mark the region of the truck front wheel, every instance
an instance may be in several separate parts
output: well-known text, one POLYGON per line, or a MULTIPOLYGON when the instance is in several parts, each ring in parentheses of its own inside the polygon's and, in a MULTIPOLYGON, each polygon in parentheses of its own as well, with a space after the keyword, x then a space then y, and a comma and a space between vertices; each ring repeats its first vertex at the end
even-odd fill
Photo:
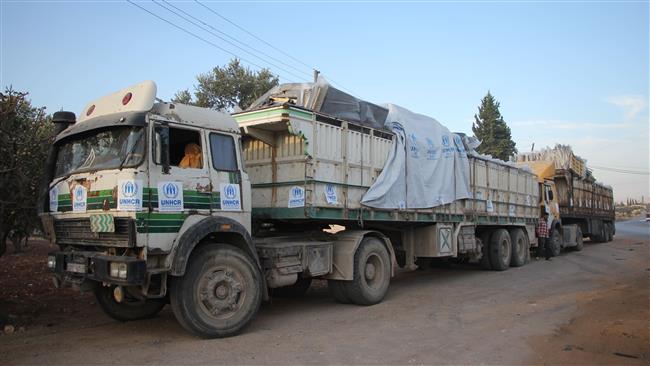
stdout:
POLYGON ((512 245, 509 233, 504 229, 497 229, 492 234, 490 242, 490 258, 492 269, 498 271, 502 271, 508 269, 511 261, 512 249, 512 245))
POLYGON ((261 283, 259 270, 251 258, 240 249, 227 244, 214 244, 197 249, 190 258, 184 276, 174 278, 170 290, 171 305, 176 318, 183 327, 190 332, 204 338, 227 337, 238 333, 253 320, 259 308, 261 301, 261 283))
POLYGON ((104 312, 113 319, 121 321, 129 321, 148 318, 153 316, 160 312, 166 304, 165 299, 138 299, 130 294, 127 288, 122 289, 121 301, 118 302, 115 297, 115 286, 106 286, 98 285, 94 292, 98 303, 104 312))
POLYGON ((389 286, 391 271, 391 265, 389 253, 384 245, 379 239, 372 237, 365 237, 362 241, 355 254, 353 280, 341 282, 347 296, 353 303, 360 305, 372 305, 381 302, 386 294, 389 286))

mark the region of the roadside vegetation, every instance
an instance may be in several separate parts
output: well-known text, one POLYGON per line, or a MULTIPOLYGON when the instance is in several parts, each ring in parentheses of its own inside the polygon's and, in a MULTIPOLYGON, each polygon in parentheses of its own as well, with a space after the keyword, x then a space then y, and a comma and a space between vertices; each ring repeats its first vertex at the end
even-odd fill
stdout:
POLYGON ((4 254, 9 242, 14 246, 14 252, 22 252, 27 244, 30 235, 41 228, 37 213, 37 204, 43 169, 43 165, 52 141, 53 128, 50 115, 46 114, 45 107, 33 107, 27 93, 14 90, 10 87, 0 94, 0 255, 4 254))

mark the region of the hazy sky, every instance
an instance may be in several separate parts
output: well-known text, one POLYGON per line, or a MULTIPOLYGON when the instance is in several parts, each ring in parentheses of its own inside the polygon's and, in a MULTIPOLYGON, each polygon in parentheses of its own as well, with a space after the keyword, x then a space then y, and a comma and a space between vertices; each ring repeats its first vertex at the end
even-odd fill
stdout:
MULTIPOLYGON (((282 82, 308 80, 312 70, 301 63, 319 68, 326 77, 361 97, 376 103, 391 102, 434 117, 454 131, 471 132, 471 123, 480 100, 489 89, 501 103, 501 111, 510 126, 518 149, 525 151, 557 143, 568 144, 593 167, 596 178, 613 186, 617 200, 650 195, 649 175, 618 174, 595 166, 649 172, 649 5, 647 1, 612 1, 462 2, 415 1, 411 2, 275 1, 203 1, 205 5, 295 58, 289 57, 254 38, 193 1, 170 1, 173 5, 209 25, 212 33, 222 33, 267 54, 259 59, 190 24, 151 1, 135 1, 138 5, 257 65, 267 66, 281 75, 282 82)), ((21 1, 1 0, 0 86, 29 92, 34 105, 47 107, 50 113, 62 108, 79 112, 87 101, 146 79, 156 80, 161 99, 169 100, 178 89, 191 88, 197 74, 228 62, 232 55, 195 38, 124 1, 21 1)))

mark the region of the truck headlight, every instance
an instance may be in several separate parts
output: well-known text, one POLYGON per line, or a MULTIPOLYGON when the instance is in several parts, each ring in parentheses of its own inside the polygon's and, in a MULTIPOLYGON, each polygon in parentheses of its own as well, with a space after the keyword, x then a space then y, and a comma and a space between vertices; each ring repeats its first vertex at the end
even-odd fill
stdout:
POLYGON ((122 262, 111 262, 110 265, 110 276, 115 278, 126 279, 127 277, 127 264, 122 262))
POLYGON ((54 256, 48 256, 47 260, 47 264, 48 268, 53 269, 56 267, 56 257, 54 256))

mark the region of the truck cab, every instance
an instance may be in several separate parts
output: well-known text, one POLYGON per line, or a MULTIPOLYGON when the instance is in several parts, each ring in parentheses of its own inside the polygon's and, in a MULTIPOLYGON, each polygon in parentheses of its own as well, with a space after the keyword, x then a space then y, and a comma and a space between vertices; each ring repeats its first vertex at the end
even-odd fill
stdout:
POLYGON ((53 270, 57 286, 71 285, 95 292, 99 304, 108 315, 120 320, 130 320, 154 315, 168 302, 176 303, 174 313, 187 330, 206 336, 223 336, 235 333, 250 321, 255 314, 266 289, 250 234, 251 210, 249 177, 243 169, 239 127, 230 115, 209 109, 157 101, 155 83, 146 81, 89 103, 81 113, 79 118, 56 136, 47 169, 49 201, 41 215, 48 237, 61 248, 48 256, 48 266, 53 270))
POLYGON ((516 163, 519 165, 527 167, 533 171, 537 176, 540 195, 540 219, 542 211, 548 213, 548 221, 550 248, 553 256, 558 256, 564 248, 572 248, 575 250, 582 250, 583 244, 582 231, 578 225, 571 225, 563 224, 560 209, 558 189, 554 179, 555 171, 555 163, 552 161, 529 161, 516 163))

